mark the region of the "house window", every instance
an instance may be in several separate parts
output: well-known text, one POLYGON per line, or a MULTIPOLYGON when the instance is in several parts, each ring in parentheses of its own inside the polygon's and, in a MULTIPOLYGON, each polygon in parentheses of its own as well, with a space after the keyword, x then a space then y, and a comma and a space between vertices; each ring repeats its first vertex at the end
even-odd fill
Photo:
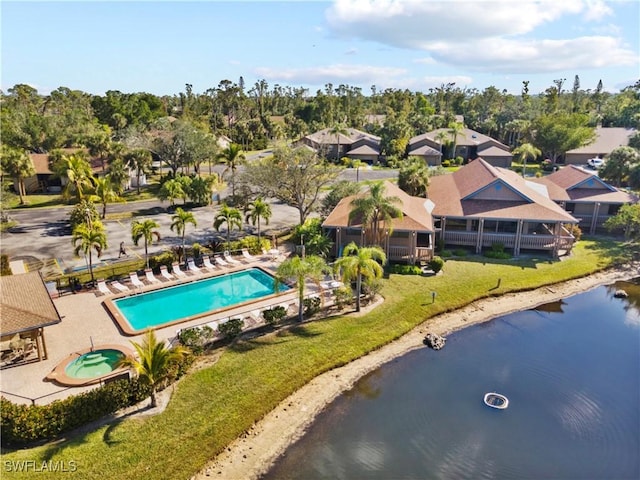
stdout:
POLYGON ((616 215, 619 211, 622 206, 621 204, 609 204, 608 207, 607 214, 610 215, 616 215))
POLYGON ((466 231, 467 227, 467 220, 447 218, 446 229, 449 230, 459 230, 466 231))
POLYGON ((565 206, 565 210, 569 212, 571 212, 575 211, 576 204, 573 202, 567 202, 565 206))

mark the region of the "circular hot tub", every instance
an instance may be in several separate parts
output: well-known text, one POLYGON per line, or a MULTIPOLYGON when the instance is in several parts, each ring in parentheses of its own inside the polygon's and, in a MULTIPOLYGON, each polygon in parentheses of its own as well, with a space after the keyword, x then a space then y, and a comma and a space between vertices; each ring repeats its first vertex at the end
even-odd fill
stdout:
POLYGON ((111 377, 116 376, 127 371, 126 367, 118 367, 119 362, 126 357, 133 357, 134 353, 131 349, 117 345, 103 345, 74 353, 58 364, 54 369, 46 378, 59 384, 70 386, 78 386, 94 384, 111 377))

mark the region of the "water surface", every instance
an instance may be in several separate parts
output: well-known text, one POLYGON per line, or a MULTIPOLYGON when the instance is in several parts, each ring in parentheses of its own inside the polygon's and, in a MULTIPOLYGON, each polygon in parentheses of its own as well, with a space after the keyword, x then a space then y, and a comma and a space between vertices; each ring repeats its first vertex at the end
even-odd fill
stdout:
POLYGON ((332 403, 318 418, 307 434, 287 451, 265 478, 334 479, 458 478, 613 479, 640 479, 640 281, 605 287, 457 332, 449 337, 445 349, 437 352, 426 348, 405 355, 363 378, 353 389, 332 403), (508 410, 500 411, 484 406, 483 395, 490 390, 505 394, 511 401, 508 410), (612 297, 616 288, 623 288, 632 294, 627 300, 612 297))

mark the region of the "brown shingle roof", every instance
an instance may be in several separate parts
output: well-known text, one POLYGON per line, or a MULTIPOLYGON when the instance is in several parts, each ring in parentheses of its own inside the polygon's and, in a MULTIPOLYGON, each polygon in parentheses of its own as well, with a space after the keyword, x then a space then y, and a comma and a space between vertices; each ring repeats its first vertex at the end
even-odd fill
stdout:
MULTIPOLYGON (((36 174, 53 174, 49 167, 49 153, 31 153, 29 155, 33 163, 36 174)), ((93 172, 101 171, 102 167, 101 159, 96 158, 90 158, 89 161, 93 172)), ((63 153, 68 155, 79 151, 83 151, 87 152, 87 150, 82 148, 62 148, 63 153)))
POLYGON ((0 276, 0 308, 1 312, 0 327, 0 336, 5 336, 59 323, 61 319, 50 297, 40 273, 36 271, 18 275, 0 276))
POLYGON ((594 155, 611 153, 616 147, 625 146, 629 144, 629 138, 636 133, 636 130, 616 127, 596 127, 596 137, 593 143, 567 152, 569 154, 589 154, 594 155))
MULTIPOLYGON (((401 201, 401 205, 398 205, 401 209, 404 215, 402 219, 393 219, 393 230, 422 231, 433 231, 433 223, 431 215, 427 209, 428 200, 420 197, 412 197, 391 182, 385 181, 385 196, 392 197, 398 197, 401 201)), ((349 214, 352 209, 351 203, 353 199, 366 195, 365 192, 357 195, 346 197, 342 199, 322 224, 326 227, 345 227, 350 226, 349 221, 349 214)), ((350 225, 360 227, 362 224, 357 221, 350 225)))
POLYGON ((576 224, 577 220, 541 192, 539 188, 534 188, 518 175, 512 171, 492 166, 481 159, 477 159, 452 174, 433 177, 428 190, 429 197, 435 204, 433 215, 438 216, 471 217, 501 219, 522 219, 544 221, 559 221, 576 224), (522 200, 496 200, 474 199, 473 194, 498 181, 518 194, 522 200))
POLYGON ((588 172, 572 165, 569 165, 548 176, 533 180, 537 183, 543 184, 547 187, 550 197, 555 201, 568 201, 591 202, 614 203, 630 203, 636 200, 633 196, 625 192, 619 190, 603 181, 601 178, 594 173, 588 172), (601 188, 580 188, 588 185, 593 187, 594 181, 596 186, 600 184, 601 188))

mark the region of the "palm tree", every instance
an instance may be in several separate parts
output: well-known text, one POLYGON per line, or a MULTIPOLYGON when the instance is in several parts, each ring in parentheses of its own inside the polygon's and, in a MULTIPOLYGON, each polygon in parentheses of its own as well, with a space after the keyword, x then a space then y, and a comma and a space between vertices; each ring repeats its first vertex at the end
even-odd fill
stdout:
POLYGON ((533 145, 529 143, 525 143, 514 149, 512 153, 516 155, 523 163, 522 177, 525 177, 527 159, 531 158, 530 159, 534 160, 541 155, 541 150, 537 148, 533 145))
POLYGON ((146 264, 147 268, 149 268, 148 245, 152 244, 154 239, 160 240, 160 233, 154 229, 159 228, 159 224, 153 220, 148 219, 141 222, 137 220, 133 221, 131 228, 132 239, 135 245, 137 246, 140 239, 144 238, 144 244, 146 264))
POLYGON ((412 196, 427 197, 427 193, 429 184, 429 170, 423 159, 416 157, 409 157, 407 163, 402 166, 398 175, 398 186, 407 193, 412 196))
POLYGON ((446 130, 441 130, 435 135, 435 139, 438 143, 440 147, 440 153, 442 157, 443 151, 443 145, 448 136, 446 130))
POLYGON ((259 242, 261 237, 261 228, 260 220, 264 219, 267 226, 272 215, 271 206, 261 198, 263 197, 259 197, 252 202, 250 202, 245 210, 246 215, 245 220, 248 224, 250 220, 253 226, 257 223, 258 231, 258 236, 259 242))
POLYGON ((94 278, 92 264, 92 253, 94 249, 97 253, 97 256, 100 257, 102 253, 107 247, 107 242, 105 229, 103 225, 100 221, 93 221, 88 224, 84 223, 78 224, 74 229, 72 235, 72 242, 75 248, 74 252, 78 257, 80 252, 84 252, 85 258, 88 254, 88 265, 92 283, 94 282, 94 278))
POLYGON ((2 145, 2 149, 0 155, 0 162, 3 173, 16 179, 21 206, 25 203, 24 198, 26 194, 24 179, 36 174, 35 169, 31 160, 26 151, 13 148, 2 145))
POLYGON ((77 203, 83 199, 85 190, 92 188, 94 179, 91 167, 84 154, 78 152, 68 155, 62 155, 61 161, 56 164, 56 174, 61 177, 67 179, 67 183, 63 191, 63 197, 69 198, 71 192, 75 192, 77 203))
POLYGON ((321 257, 314 255, 309 255, 304 258, 296 256, 282 262, 278 267, 276 273, 276 290, 280 283, 289 281, 295 284, 298 291, 298 319, 301 323, 303 319, 304 299, 304 289, 306 280, 310 280, 318 286, 324 274, 328 272, 329 268, 326 263, 321 257))
POLYGON ((213 225, 217 232, 224 223, 227 227, 227 245, 230 245, 230 234, 234 227, 240 230, 242 227, 242 216, 240 210, 229 206, 224 202, 220 211, 216 216, 213 225))
POLYGON ((392 222, 393 218, 403 218, 403 211, 396 205, 403 204, 399 197, 391 196, 384 196, 385 188, 383 182, 377 182, 371 185, 368 196, 364 196, 353 199, 351 203, 352 209, 349 215, 349 223, 359 216, 362 220, 362 227, 365 232, 365 242, 366 240, 366 231, 370 232, 370 236, 371 244, 381 245, 382 241, 382 222, 388 229, 389 235, 392 231, 392 222))
POLYGON ((122 199, 121 198, 116 191, 111 181, 111 177, 109 174, 103 177, 95 178, 94 182, 95 194, 91 196, 90 200, 98 202, 103 206, 101 219, 105 219, 107 204, 111 202, 116 202, 122 199))
POLYGON ((231 173, 232 192, 232 196, 235 200, 235 174, 238 166, 245 160, 245 156, 242 152, 241 146, 237 144, 232 143, 219 154, 218 158, 222 163, 226 165, 223 175, 230 171, 231 173))
POLYGON ((356 311, 360 312, 360 298, 362 278, 373 279, 382 277, 383 271, 382 265, 386 263, 386 255, 380 247, 358 247, 354 241, 344 247, 343 256, 336 260, 334 267, 335 271, 340 272, 342 280, 345 285, 350 284, 355 278, 356 282, 356 311))
POLYGON ((449 133, 452 138, 452 159, 456 159, 457 138, 464 129, 463 123, 456 122, 452 122, 449 126, 449 133))
POLYGON ((172 223, 170 228, 173 232, 175 228, 176 233, 182 237, 182 252, 184 255, 185 249, 185 237, 186 227, 189 223, 196 227, 197 223, 196 219, 193 213, 184 211, 182 208, 178 207, 172 217, 172 223))
POLYGON ((144 379, 150 385, 151 389, 150 396, 151 400, 150 405, 152 408, 157 406, 157 400, 156 393, 159 386, 167 377, 172 363, 180 360, 191 352, 186 348, 179 345, 168 349, 164 342, 158 341, 153 330, 149 330, 142 343, 131 342, 137 353, 137 358, 126 357, 117 364, 118 368, 122 366, 132 368, 137 372, 138 376, 144 379))
POLYGON ((152 159, 150 152, 144 149, 135 149, 124 154, 124 161, 129 168, 136 170, 136 177, 137 193, 140 194, 140 176, 144 173, 151 167, 152 159))
POLYGON ((348 130, 344 124, 340 123, 336 123, 333 127, 331 127, 328 133, 331 135, 335 135, 336 137, 337 148, 336 153, 336 160, 339 161, 341 157, 340 156, 340 135, 348 135, 348 130))
POLYGON ((111 149, 111 134, 109 126, 103 126, 103 129, 92 135, 86 138, 84 142, 88 149, 89 153, 92 157, 96 157, 101 160, 102 171, 104 172, 106 168, 105 161, 108 157, 111 149))

